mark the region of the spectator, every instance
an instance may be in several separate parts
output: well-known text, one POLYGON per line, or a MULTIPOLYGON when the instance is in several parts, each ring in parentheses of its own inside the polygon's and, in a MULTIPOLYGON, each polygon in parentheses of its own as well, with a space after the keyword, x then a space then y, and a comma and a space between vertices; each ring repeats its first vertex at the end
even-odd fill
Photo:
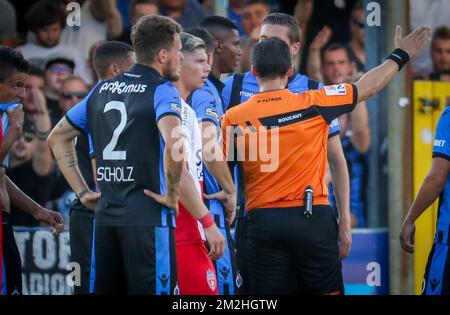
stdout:
POLYGON ((228 17, 231 21, 235 23, 238 28, 239 34, 244 37, 245 33, 242 27, 242 19, 243 5, 245 0, 229 0, 228 9, 228 17))
MULTIPOLYGON (((51 198, 51 194, 55 180, 55 175, 52 171, 53 167, 53 159, 48 145, 46 140, 51 128, 50 118, 48 113, 44 96, 40 88, 36 85, 26 92, 31 94, 34 101, 35 111, 35 115, 34 124, 29 121, 25 121, 22 131, 19 137, 12 146, 7 174, 12 181, 25 193, 43 207, 51 198)), ((11 212, 12 225, 33 226, 39 226, 38 221, 31 215, 22 211, 17 211, 14 206, 11 212)))
POLYGON ((209 15, 202 5, 196 0, 160 0, 160 10, 162 15, 168 16, 180 23, 183 28, 187 28, 197 26, 200 21, 204 18, 209 15))
MULTIPOLYGON (((366 198, 368 166, 368 153, 370 145, 370 135, 368 111, 365 102, 359 104, 352 113, 344 115, 339 118, 339 122, 341 129, 341 140, 349 171, 350 181, 350 208, 352 215, 352 227, 366 227, 366 198)), ((329 85, 345 83, 353 83, 357 78, 356 70, 355 66, 352 62, 347 47, 340 44, 332 44, 325 49, 323 53, 323 62, 322 70, 324 82, 329 85)), ((330 201, 333 206, 335 204, 333 194, 330 192, 330 201)), ((310 58, 313 57, 311 53, 310 58)))
MULTIPOLYGON (((89 57, 89 50, 96 42, 118 37, 122 34, 122 18, 116 4, 116 0, 87 0, 82 4, 80 16, 81 18, 81 26, 69 26, 64 29, 61 41, 75 51, 80 53, 84 65, 89 57)), ((76 72, 77 75, 82 77, 86 82, 90 83, 94 82, 90 71, 85 67, 82 72, 76 72)))
POLYGON ((270 13, 270 8, 265 0, 246 0, 243 7, 242 16, 242 25, 245 35, 242 41, 242 46, 243 54, 240 67, 241 72, 246 72, 250 70, 251 60, 250 62, 252 48, 257 41, 258 43, 262 23, 264 18, 270 13))
POLYGON ((431 46, 431 57, 433 65, 433 72, 429 75, 429 79, 435 81, 443 81, 450 82, 450 28, 446 26, 443 26, 435 30, 432 41, 431 46))
MULTIPOLYGON (((159 14, 158 0, 131 0, 129 9, 130 15, 131 26, 134 26, 141 17, 148 15, 155 14, 159 14)), ((131 29, 127 29, 123 31, 122 35, 115 39, 124 42, 131 45, 131 39, 130 35, 131 33, 131 29)))
POLYGON ((17 46, 18 42, 16 18, 16 13, 14 8, 9 1, 5 0, 0 0, 0 45, 8 46, 13 48, 17 46))
POLYGON ((26 82, 26 89, 25 96, 22 100, 23 108, 25 115, 25 119, 33 123, 34 124, 37 117, 38 111, 38 103, 37 105, 38 100, 36 96, 35 90, 39 90, 40 92, 45 93, 45 78, 44 71, 34 66, 30 66, 29 76, 26 82))
POLYGON ((64 114, 71 108, 77 104, 86 97, 89 91, 89 88, 85 81, 82 78, 74 76, 69 76, 62 82, 61 87, 61 91, 59 101, 59 106, 62 113, 64 114))
POLYGON ((59 99, 63 80, 72 75, 74 71, 74 63, 70 60, 62 58, 57 58, 55 59, 50 59, 47 63, 45 69, 45 94, 47 102, 49 113, 51 118, 52 126, 55 126, 58 121, 62 118, 62 113, 59 107, 59 99))
POLYGON ((350 27, 352 38, 348 46, 348 53, 349 51, 351 61, 355 63, 359 73, 364 73, 365 71, 366 58, 365 53, 365 12, 364 3, 361 1, 359 1, 352 10, 351 15, 350 22, 350 27))
POLYGON ((44 70, 45 64, 49 56, 53 58, 60 57, 71 59, 75 64, 75 73, 81 74, 86 72, 86 68, 84 60, 76 49, 72 49, 61 42, 61 36, 66 20, 64 10, 59 1, 44 0, 35 3, 28 11, 26 17, 29 30, 35 34, 36 39, 35 43, 30 42, 19 47, 25 58, 32 64, 44 70))
MULTIPOLYGON (((331 42, 337 42, 343 44, 350 42, 351 34, 349 27, 349 22, 353 8, 359 0, 339 0, 333 1, 311 0, 298 0, 298 1, 294 14, 299 23, 303 33, 302 38, 302 43, 305 47, 309 47, 315 35, 326 26, 329 26, 333 31, 331 42)), ((302 55, 300 72, 305 72, 308 55, 307 57, 308 50, 304 50, 305 55, 302 55)))

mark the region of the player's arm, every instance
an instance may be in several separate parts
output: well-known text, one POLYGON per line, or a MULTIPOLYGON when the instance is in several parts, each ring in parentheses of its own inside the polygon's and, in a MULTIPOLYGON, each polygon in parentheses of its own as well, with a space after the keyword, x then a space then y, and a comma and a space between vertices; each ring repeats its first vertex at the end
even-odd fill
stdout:
POLYGON ((414 234, 415 228, 414 224, 417 219, 441 194, 446 184, 450 170, 450 111, 445 108, 438 122, 433 150, 433 161, 430 169, 420 189, 418 194, 405 218, 400 235, 401 244, 404 250, 411 253, 414 251, 414 234))
POLYGON ((54 229, 54 235, 58 234, 62 231, 64 227, 63 223, 64 223, 62 216, 58 213, 44 208, 38 204, 19 189, 9 178, 10 177, 5 176, 6 184, 6 188, 12 204, 16 207, 20 209, 33 216, 37 220, 42 223, 46 224, 50 226, 54 229))
POLYGON ((366 153, 369 149, 371 141, 371 137, 369 125, 369 119, 367 107, 365 102, 360 102, 356 107, 353 112, 350 113, 350 121, 352 134, 350 140, 352 144, 358 152, 362 154, 366 153))
POLYGON ((421 215, 421 214, 433 204, 441 194, 445 187, 450 169, 450 161, 440 157, 434 158, 430 169, 420 189, 418 194, 411 207, 404 221, 400 235, 401 246, 406 251, 410 253, 414 253, 414 242, 415 222, 421 215))
POLYGON ((24 113, 22 109, 22 105, 20 105, 14 109, 8 108, 6 112, 8 119, 9 124, 9 128, 7 132, 4 136, 0 148, 0 161, 3 161, 8 154, 13 144, 19 135, 21 133, 24 119, 24 113))
POLYGON ((349 177, 347 165, 344 155, 340 139, 338 135, 329 138, 327 146, 328 158, 336 202, 336 205, 339 212, 339 231, 340 259, 343 260, 348 256, 351 246, 352 241, 351 232, 351 226, 350 203, 349 198, 350 190, 349 177))
POLYGON ((51 132, 48 138, 48 142, 52 151, 59 168, 70 186, 82 203, 91 209, 95 209, 95 205, 100 195, 100 194, 90 191, 88 186, 79 169, 77 159, 74 142, 75 137, 80 136, 82 133, 77 129, 64 117, 55 127, 51 132))
POLYGON ((180 185, 181 186, 180 197, 181 202, 186 208, 203 226, 210 249, 209 256, 215 260, 221 257, 225 251, 225 240, 215 223, 209 211, 203 202, 198 192, 193 178, 189 172, 185 163, 183 170, 180 185))
POLYGON ((392 81, 395 76, 398 72, 400 68, 399 64, 405 64, 414 57, 429 43, 432 32, 431 28, 424 26, 418 28, 414 31, 404 38, 402 38, 401 31, 401 27, 397 25, 395 41, 395 47, 402 50, 404 53, 397 51, 390 56, 398 61, 396 62, 393 60, 389 59, 382 64, 363 75, 360 80, 355 83, 358 91, 358 103, 364 101, 371 96, 383 89, 388 83, 392 81), (406 52, 407 56, 402 55, 406 52))
POLYGON ((236 213, 236 192, 233 180, 231 175, 221 147, 219 141, 219 127, 210 121, 202 121, 200 125, 202 132, 202 149, 203 161, 208 170, 218 182, 223 191, 210 195, 204 196, 208 199, 220 199, 227 214, 228 223, 231 224, 234 220, 236 213))

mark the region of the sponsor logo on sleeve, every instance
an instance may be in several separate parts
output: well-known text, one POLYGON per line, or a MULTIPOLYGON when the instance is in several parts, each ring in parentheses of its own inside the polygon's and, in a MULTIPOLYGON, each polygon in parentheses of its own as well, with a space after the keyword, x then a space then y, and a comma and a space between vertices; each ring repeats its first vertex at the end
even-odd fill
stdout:
POLYGON ((334 85, 326 86, 324 87, 326 95, 329 96, 342 96, 347 95, 347 91, 344 84, 340 84, 338 85, 334 85))

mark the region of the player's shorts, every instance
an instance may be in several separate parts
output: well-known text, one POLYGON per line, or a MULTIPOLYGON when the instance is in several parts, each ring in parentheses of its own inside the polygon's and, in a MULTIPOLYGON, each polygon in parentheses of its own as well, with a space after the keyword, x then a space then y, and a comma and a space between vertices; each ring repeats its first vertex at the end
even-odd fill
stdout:
POLYGON ((336 295, 344 293, 341 262, 339 256, 338 236, 339 230, 337 221, 331 206, 314 206, 312 217, 306 218, 303 214, 304 207, 257 209, 250 211, 247 217, 247 257, 250 294, 261 295, 291 295, 295 294, 336 295))
POLYGON ((91 262, 93 237, 94 212, 88 209, 83 205, 77 199, 71 207, 69 231, 70 237, 71 261, 79 264, 81 273, 80 282, 80 286, 74 286, 74 294, 89 294, 91 262))
POLYGON ((235 230, 234 235, 234 239, 236 251, 236 257, 237 267, 239 271, 242 278, 242 285, 239 289, 239 294, 244 295, 248 294, 249 290, 249 283, 247 261, 247 238, 246 234, 247 224, 247 216, 238 216, 236 220, 235 230))
POLYGON ((101 226, 95 225, 94 245, 95 257, 95 294, 165 295, 179 294, 177 279, 177 272, 174 231, 173 227, 135 226, 117 227, 101 226))
POLYGON ((240 294, 239 290, 242 285, 242 278, 237 266, 235 249, 230 232, 229 227, 226 221, 222 206, 220 206, 222 210, 222 215, 213 214, 214 212, 211 208, 215 206, 215 202, 220 202, 216 200, 210 200, 209 206, 212 213, 213 218, 224 238, 226 243, 225 252, 223 256, 214 262, 218 280, 219 292, 220 295, 235 295, 240 294))
POLYGON ((181 295, 216 295, 219 293, 216 274, 212 261, 208 256, 208 252, 206 246, 203 244, 188 244, 184 245, 177 245, 176 248, 178 275, 179 286, 181 295))
POLYGON ((422 295, 450 295, 450 264, 449 245, 435 242, 432 247, 429 256, 425 272, 424 281, 422 289, 422 295))
POLYGON ((22 282, 21 263, 21 259, 18 248, 16 243, 12 226, 10 222, 10 214, 1 210, 2 222, 2 256, 0 261, 2 274, 1 291, 1 295, 22 295, 22 282))

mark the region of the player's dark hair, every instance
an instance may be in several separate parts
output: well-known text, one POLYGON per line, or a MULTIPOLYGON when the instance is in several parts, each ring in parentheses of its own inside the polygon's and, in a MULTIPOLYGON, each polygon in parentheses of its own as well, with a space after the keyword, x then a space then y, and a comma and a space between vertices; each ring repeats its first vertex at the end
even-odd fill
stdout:
POLYGON ((268 1, 262 0, 247 0, 245 1, 244 1, 243 5, 244 7, 247 6, 258 4, 262 4, 268 7, 269 9, 269 6, 267 2, 268 1))
POLYGON ((214 53, 216 47, 216 43, 213 37, 205 28, 199 27, 191 27, 193 28, 186 29, 185 32, 195 36, 201 38, 205 44, 207 53, 214 53))
POLYGON ((27 26, 30 31, 35 33, 39 30, 43 28, 57 23, 61 25, 61 29, 65 27, 66 19, 64 8, 59 1, 46 0, 42 0, 37 2, 32 5, 26 14, 25 18, 27 26))
POLYGON ((132 27, 131 37, 132 43, 135 50, 137 61, 141 63, 153 63, 158 52, 162 49, 169 49, 174 44, 175 34, 181 34, 181 26, 172 19, 170 18, 158 15, 149 15, 140 18, 136 24, 132 27))
POLYGON ((205 18, 200 22, 199 26, 211 32, 218 30, 238 30, 237 25, 233 22, 227 18, 220 16, 214 15, 216 16, 209 16, 205 18))
POLYGON ((45 72, 41 69, 40 68, 33 65, 30 65, 29 70, 28 72, 30 76, 36 76, 41 78, 45 78, 45 72))
POLYGON ((339 43, 331 43, 331 44, 324 48, 321 55, 322 63, 323 63, 325 55, 328 52, 334 52, 340 50, 344 50, 346 54, 348 61, 351 62, 350 52, 349 51, 347 47, 339 43))
POLYGON ((129 45, 123 42, 115 41, 106 41, 101 44, 95 49, 93 61, 94 67, 96 71, 100 77, 105 77, 109 68, 112 63, 117 63, 129 57, 130 53, 134 52, 133 48, 129 45))
POLYGON ((3 83, 14 71, 18 71, 24 73, 28 73, 30 65, 26 59, 25 59, 20 51, 4 46, 0 46, 0 83, 3 83))
POLYGON ((274 38, 265 39, 259 42, 254 46, 252 56, 252 65, 259 78, 268 79, 273 79, 285 76, 292 66, 291 55, 289 47, 283 40, 273 37, 274 38))
POLYGON ((301 36, 301 30, 299 25, 297 21, 293 16, 283 13, 271 13, 264 18, 262 24, 279 25, 284 26, 288 28, 288 37, 291 43, 300 42, 301 36))

